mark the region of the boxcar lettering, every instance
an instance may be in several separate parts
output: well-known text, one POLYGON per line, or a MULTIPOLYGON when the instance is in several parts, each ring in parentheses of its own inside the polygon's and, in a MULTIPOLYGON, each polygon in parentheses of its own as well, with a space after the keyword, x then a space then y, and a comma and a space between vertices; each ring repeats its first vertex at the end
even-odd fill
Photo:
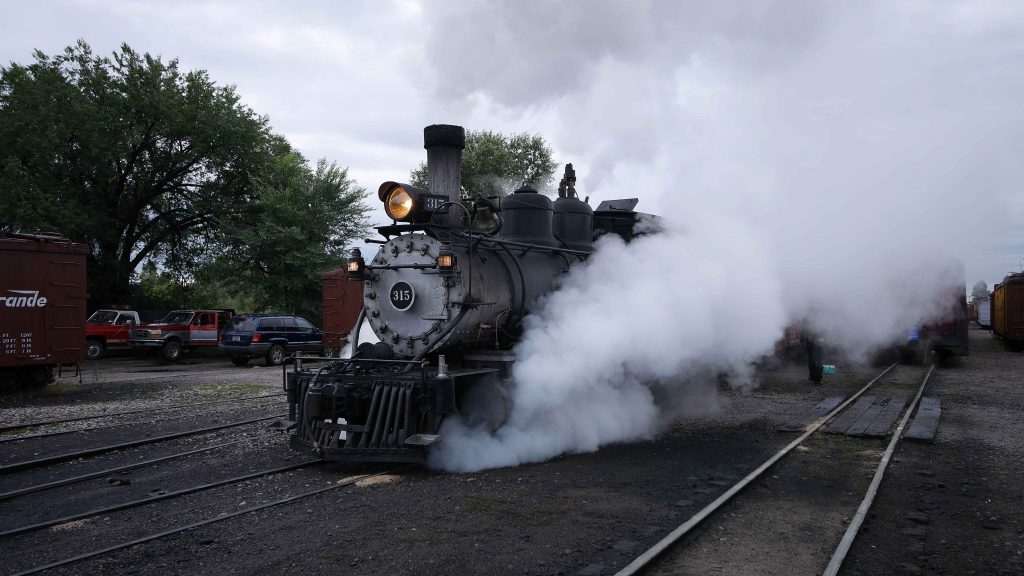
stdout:
POLYGON ((12 296, 0 297, 0 302, 10 308, 44 307, 48 301, 46 297, 40 297, 38 291, 10 290, 10 292, 14 292, 23 295, 19 296, 12 296))

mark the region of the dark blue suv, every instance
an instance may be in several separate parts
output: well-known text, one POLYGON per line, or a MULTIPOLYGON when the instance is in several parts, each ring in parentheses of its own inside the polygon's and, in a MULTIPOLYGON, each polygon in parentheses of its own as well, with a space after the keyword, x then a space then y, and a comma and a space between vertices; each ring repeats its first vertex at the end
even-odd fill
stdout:
POLYGON ((269 314, 250 314, 237 317, 231 328, 225 331, 219 344, 219 349, 230 357, 235 365, 246 366, 251 358, 263 357, 267 366, 280 365, 287 356, 300 352, 320 354, 323 346, 323 332, 315 327, 303 318, 292 316, 269 314))

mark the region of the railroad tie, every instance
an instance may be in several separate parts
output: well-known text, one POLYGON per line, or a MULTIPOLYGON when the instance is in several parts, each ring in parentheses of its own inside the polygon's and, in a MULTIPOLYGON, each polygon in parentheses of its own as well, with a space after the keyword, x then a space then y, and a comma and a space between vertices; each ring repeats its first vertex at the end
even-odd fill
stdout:
POLYGON ((933 397, 925 397, 921 399, 920 405, 908 431, 905 435, 905 439, 921 442, 929 443, 933 442, 936 435, 941 413, 940 403, 938 399, 933 397))
POLYGON ((780 432, 804 432, 807 426, 829 412, 841 403, 847 396, 832 396, 824 400, 799 417, 784 424, 777 429, 780 432))

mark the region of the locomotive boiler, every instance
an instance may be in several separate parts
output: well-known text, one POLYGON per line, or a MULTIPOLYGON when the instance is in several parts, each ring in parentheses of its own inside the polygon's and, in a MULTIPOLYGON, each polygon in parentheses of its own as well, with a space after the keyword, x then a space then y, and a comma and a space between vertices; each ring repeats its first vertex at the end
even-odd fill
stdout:
POLYGON ((378 253, 367 262, 356 248, 349 259, 349 279, 363 281, 363 308, 355 330, 352 357, 315 365, 299 357, 286 377, 293 446, 313 451, 326 460, 361 462, 423 462, 429 446, 441 440, 440 427, 445 418, 458 417, 467 425, 493 431, 502 425, 511 409, 509 392, 513 347, 523 330, 523 321, 541 297, 557 288, 561 276, 592 253, 595 237, 609 232, 630 238, 637 222, 649 216, 635 212, 636 199, 605 201, 595 210, 577 197, 573 167, 567 164, 556 201, 527 186, 499 199, 478 198, 466 203, 461 196, 460 169, 466 134, 460 126, 434 125, 423 129, 428 159, 428 190, 397 182, 384 182, 377 192, 393 224, 379 227, 378 253), (358 331, 363 322, 368 323, 380 341, 358 343, 358 331))

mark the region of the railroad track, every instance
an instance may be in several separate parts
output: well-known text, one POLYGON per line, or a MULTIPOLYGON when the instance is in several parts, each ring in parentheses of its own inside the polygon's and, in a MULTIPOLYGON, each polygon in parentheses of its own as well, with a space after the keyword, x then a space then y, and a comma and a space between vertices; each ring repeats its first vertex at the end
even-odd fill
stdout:
POLYGON ((73 484, 101 477, 108 476, 147 466, 207 452, 230 446, 261 439, 277 434, 277 431, 264 434, 252 436, 200 448, 135 462, 125 465, 108 468, 93 472, 70 477, 0 493, 0 501, 6 500, 67 485, 73 484))
MULTIPOLYGON (((268 394, 202 402, 157 407, 116 412, 47 420, 40 420, 0 426, 0 432, 41 427, 67 423, 120 416, 169 410, 181 408, 194 407, 243 401, 284 396, 285 393, 268 394)), ((12 440, 5 439, 0 442, 12 440)))
POLYGON ((132 440, 102 445, 64 453, 8 463, 0 466, 0 476, 11 472, 25 470, 99 454, 181 438, 209 433, 242 426, 268 420, 283 418, 287 414, 282 413, 256 417, 243 420, 191 429, 132 440))
MULTIPOLYGON (((802 434, 765 461, 753 471, 730 487, 713 501, 688 519, 618 572, 615 576, 630 576, 643 573, 651 569, 663 554, 682 544, 686 536, 711 517, 754 481, 758 480, 781 460, 838 417, 895 368, 895 364, 888 367, 857 391, 826 413, 806 425, 802 434)), ((885 472, 910 418, 917 407, 934 369, 934 365, 928 367, 912 400, 906 408, 894 431, 862 501, 824 571, 825 576, 833 576, 837 574, 873 502, 885 472)))
MULTIPOLYGON (((269 508, 283 505, 356 484, 357 482, 378 476, 396 474, 412 467, 407 465, 382 471, 350 477, 330 485, 248 507, 228 513, 220 513, 201 520, 175 526, 153 533, 116 544, 98 547, 62 559, 31 567, 17 572, 12 576, 25 576, 64 566, 155 540, 184 532, 269 508)), ((37 530, 73 520, 146 505, 158 501, 212 489, 218 487, 310 466, 320 463, 320 461, 308 461, 299 463, 178 490, 167 494, 89 511, 81 514, 21 527, 0 534, 0 538, 37 530)))
MULTIPOLYGON (((33 423, 33 427, 54 426, 69 423, 138 414, 158 412, 174 409, 208 406, 233 402, 246 402, 284 396, 284 392, 265 395, 236 398, 232 399, 179 405, 146 409, 132 410, 106 414, 71 418, 64 420, 40 421, 33 423)), ((71 434, 103 430, 125 426, 152 424, 153 420, 127 422, 99 425, 41 433, 19 435, 13 437, 0 439, 0 444, 53 437, 71 434)), ((26 428, 26 426, 12 426, 6 430, 26 428)), ((162 420, 164 422, 175 419, 171 416, 162 420)))

